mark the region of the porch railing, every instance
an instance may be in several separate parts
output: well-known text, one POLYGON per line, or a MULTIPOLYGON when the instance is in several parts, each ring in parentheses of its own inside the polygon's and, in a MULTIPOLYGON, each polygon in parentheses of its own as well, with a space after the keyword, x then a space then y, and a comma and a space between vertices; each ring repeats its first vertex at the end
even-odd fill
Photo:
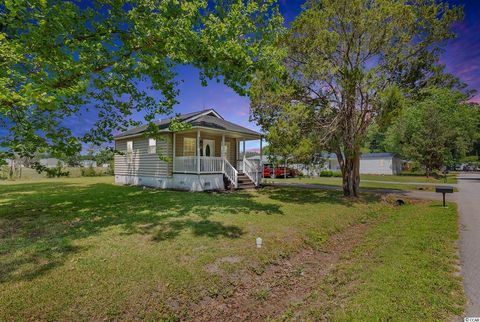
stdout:
POLYGON ((203 173, 222 173, 223 171, 223 163, 224 159, 220 157, 200 157, 200 172, 203 173))
POLYGON ((233 185, 236 189, 238 186, 238 171, 227 161, 229 160, 224 159, 224 174, 233 185))
POLYGON ((198 162, 197 164, 198 159, 197 157, 185 156, 181 157, 175 157, 173 160, 173 170, 174 172, 187 173, 196 173, 198 170, 198 162))
POLYGON ((195 156, 185 156, 181 157, 175 157, 173 163, 173 171, 179 173, 223 173, 223 158, 219 157, 203 157, 198 158, 195 156), (200 161, 200 164, 197 162, 200 161))
POLYGON ((259 166, 251 160, 249 160, 244 157, 242 163, 242 167, 243 173, 245 173, 250 180, 256 185, 254 186, 258 186, 260 182, 260 172, 261 170, 259 166))
POLYGON ((249 160, 244 157, 243 160, 237 162, 237 169, 225 159, 221 157, 210 157, 185 156, 181 157, 175 157, 173 161, 173 171, 177 173, 223 173, 233 185, 236 189, 238 186, 238 172, 242 170, 252 182, 257 186, 260 184, 261 174, 262 168, 261 170, 260 162, 256 162, 255 160, 249 160))

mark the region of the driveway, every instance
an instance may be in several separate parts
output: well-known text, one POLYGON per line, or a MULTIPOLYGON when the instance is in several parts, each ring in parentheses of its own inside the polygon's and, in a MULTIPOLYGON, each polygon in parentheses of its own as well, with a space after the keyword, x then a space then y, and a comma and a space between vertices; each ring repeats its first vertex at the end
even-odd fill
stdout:
POLYGON ((468 301, 465 315, 471 317, 473 316, 480 317, 480 174, 476 174, 461 174, 458 178, 458 185, 459 191, 457 194, 460 212, 460 251, 462 267, 462 272, 464 279, 464 286, 468 301))

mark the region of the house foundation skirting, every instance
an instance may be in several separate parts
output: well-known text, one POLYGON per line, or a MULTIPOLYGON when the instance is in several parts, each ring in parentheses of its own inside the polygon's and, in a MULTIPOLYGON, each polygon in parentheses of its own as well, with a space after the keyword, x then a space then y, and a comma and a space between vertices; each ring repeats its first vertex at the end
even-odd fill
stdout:
POLYGON ((169 189, 191 191, 225 190, 223 178, 223 174, 183 174, 175 173, 170 177, 135 176, 121 175, 115 175, 115 183, 120 184, 144 186, 165 189, 169 189))

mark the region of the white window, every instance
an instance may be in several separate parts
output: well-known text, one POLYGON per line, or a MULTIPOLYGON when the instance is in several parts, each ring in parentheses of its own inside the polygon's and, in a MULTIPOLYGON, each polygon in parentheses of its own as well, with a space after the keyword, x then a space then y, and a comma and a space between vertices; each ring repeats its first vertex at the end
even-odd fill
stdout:
POLYGON ((156 139, 154 139, 150 138, 149 140, 148 153, 151 154, 155 154, 156 152, 156 139))
POLYGON ((133 159, 133 141, 127 141, 127 163, 131 163, 133 159))
POLYGON ((189 138, 185 137, 183 141, 183 155, 186 156, 194 156, 197 154, 195 153, 196 147, 196 139, 194 138, 189 138))

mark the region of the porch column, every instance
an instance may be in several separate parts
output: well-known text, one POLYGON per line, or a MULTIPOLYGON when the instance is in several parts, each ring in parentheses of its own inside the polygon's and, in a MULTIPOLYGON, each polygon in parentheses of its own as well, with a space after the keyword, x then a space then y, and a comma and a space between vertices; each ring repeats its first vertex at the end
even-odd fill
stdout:
POLYGON ((176 134, 174 131, 173 136, 173 144, 172 155, 173 155, 172 159, 173 163, 172 168, 173 170, 171 171, 175 172, 175 165, 176 149, 176 134))
POLYGON ((260 137, 260 156, 259 169, 257 170, 257 174, 258 176, 258 171, 261 171, 261 178, 263 179, 264 172, 263 169, 263 139, 264 138, 260 137))
POLYGON ((222 134, 221 150, 222 166, 222 172, 224 172, 225 164, 225 134, 222 134))
POLYGON ((222 134, 221 149, 221 157, 224 158, 225 158, 225 134, 222 134))
POLYGON ((236 152, 235 163, 236 161, 235 167, 238 167, 238 162, 240 159, 240 140, 238 139, 235 140, 236 144, 236 152))
POLYGON ((244 137, 243 142, 243 158, 245 158, 246 148, 246 141, 244 137))
POLYGON ((200 171, 200 156, 201 152, 200 141, 200 131, 201 130, 197 129, 197 138, 196 142, 197 148, 197 172, 199 175, 200 171))
POLYGON ((263 141, 261 137, 260 140, 260 166, 262 166, 263 158, 262 145, 263 141))

